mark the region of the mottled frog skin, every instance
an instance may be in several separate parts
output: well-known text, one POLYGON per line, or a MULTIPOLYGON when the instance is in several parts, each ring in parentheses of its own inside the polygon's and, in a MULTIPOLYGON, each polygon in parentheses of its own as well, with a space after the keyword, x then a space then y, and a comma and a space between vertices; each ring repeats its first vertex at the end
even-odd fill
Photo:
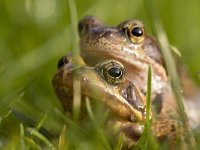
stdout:
MULTIPOLYGON (((124 142, 129 146, 135 145, 143 132, 145 119, 146 109, 145 103, 147 90, 147 74, 149 66, 152 68, 152 80, 151 103, 152 107, 151 116, 152 121, 151 134, 160 139, 168 139, 168 144, 170 149, 177 149, 177 141, 182 140, 181 149, 190 149, 187 144, 187 135, 184 134, 184 129, 181 125, 176 102, 167 73, 162 55, 159 47, 154 38, 146 34, 142 22, 137 20, 127 20, 115 26, 108 26, 104 24, 98 19, 92 16, 88 16, 79 21, 78 28, 80 39, 80 44, 81 56, 79 60, 80 67, 76 68, 73 68, 74 57, 71 55, 64 56, 58 63, 58 71, 53 79, 53 83, 54 89, 58 97, 61 101, 68 116, 71 116, 72 112, 73 86, 73 72, 77 70, 81 85, 82 104, 81 106, 84 110, 84 99, 87 97, 92 100, 98 100, 104 104, 107 109, 111 110, 111 117, 109 117, 108 125, 110 128, 117 127, 117 133, 123 132, 126 138, 124 142)), ((186 80, 189 82, 182 82, 184 95, 187 99, 192 99, 191 92, 184 92, 187 86, 194 87, 195 94, 197 91, 191 80, 186 80)), ((193 105, 191 105, 189 101, 185 101, 187 112, 189 119, 195 113, 190 113, 193 105)), ((188 79, 188 77, 183 75, 179 66, 180 78, 188 79)), ((200 119, 193 117, 193 120, 195 120, 199 123, 200 119)), ((196 122, 192 124, 197 124, 196 122)))
MULTIPOLYGON (((79 59, 80 67, 76 68, 73 68, 73 56, 69 55, 63 57, 59 63, 59 69, 53 79, 53 86, 56 94, 63 104, 64 107, 69 116, 71 115, 72 111, 72 104, 73 82, 73 75, 76 70, 78 73, 78 77, 81 83, 81 91, 82 97, 88 97, 92 100, 98 100, 103 103, 106 107, 111 110, 111 117, 109 117, 108 126, 111 128, 117 128, 118 133, 122 132, 125 134, 126 138, 125 142, 127 145, 131 145, 135 143, 143 132, 145 120, 146 111, 145 102, 145 96, 137 89, 133 83, 128 80, 125 76, 124 67, 120 62, 112 59, 104 61, 99 63, 93 67, 88 67, 81 58, 79 59)), ((85 107, 83 104, 81 108, 85 107)), ((84 99, 81 100, 84 102, 84 99)))
MULTIPOLYGON (((150 65, 152 69, 152 104, 154 115, 153 119, 155 122, 153 127, 154 133, 157 137, 168 137, 169 142, 181 137, 176 137, 176 132, 181 132, 178 126, 179 126, 180 116, 178 116, 177 106, 175 98, 173 94, 172 90, 160 49, 154 38, 151 37, 146 34, 142 22, 135 20, 127 20, 123 22, 116 26, 108 26, 104 24, 98 19, 92 16, 87 16, 80 21, 78 26, 80 39, 80 48, 84 59, 88 65, 95 64, 101 60, 111 59, 109 58, 115 59, 119 61, 124 65, 126 72, 126 77, 132 82, 141 90, 144 95, 146 95, 147 79, 147 74, 148 66, 150 65)), ((193 122, 196 118, 196 122, 200 122, 198 118, 199 115, 193 116, 191 104, 198 104, 193 101, 185 101, 187 113, 189 118, 193 117, 193 122)), ((188 78, 186 86, 183 86, 183 94, 187 99, 190 95, 190 100, 192 99, 190 94, 193 93, 194 89, 189 91, 187 85, 189 85, 195 89, 193 84, 189 78, 188 78)), ((178 67, 180 78, 184 77, 182 70, 180 71, 179 67, 178 67)), ((186 80, 181 80, 181 84, 184 85, 186 80)), ((181 139, 184 141, 184 138, 181 139)))
POLYGON ((94 65, 100 61, 112 58, 119 60, 120 62, 124 64, 127 78, 131 81, 134 81, 137 86, 142 90, 142 92, 146 93, 147 74, 148 66, 151 65, 153 72, 152 80, 153 86, 153 93, 159 92, 163 85, 160 81, 166 81, 167 77, 166 72, 162 65, 163 65, 162 56, 160 55, 160 51, 153 38, 149 37, 150 36, 145 35, 143 26, 141 22, 136 20, 131 20, 125 21, 121 23, 115 27, 110 27, 106 26, 97 19, 90 16, 85 18, 79 22, 80 47, 83 57, 87 64, 94 65), (137 30, 141 32, 140 35, 137 32, 137 30), (139 35, 132 35, 137 33, 139 35))

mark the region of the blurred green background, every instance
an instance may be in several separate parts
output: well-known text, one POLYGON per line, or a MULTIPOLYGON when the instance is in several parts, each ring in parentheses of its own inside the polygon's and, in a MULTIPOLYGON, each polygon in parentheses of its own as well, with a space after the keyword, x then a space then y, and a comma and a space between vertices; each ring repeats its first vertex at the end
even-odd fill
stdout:
MULTIPOLYGON (((20 125, 22 121, 11 113, 9 107, 25 114, 37 122, 41 119, 44 114, 47 115, 44 126, 53 133, 60 133, 63 124, 59 122, 59 118, 54 110, 63 110, 54 93, 51 83, 52 78, 57 69, 57 62, 59 58, 67 53, 71 49, 70 45, 69 16, 69 12, 66 0, 0 0, 0 89, 0 148, 9 149, 16 149, 9 143, 19 143, 20 125)), ((182 58, 196 82, 199 83, 200 67, 200 16, 200 0, 161 0, 163 1, 155 0, 155 4, 160 16, 171 44, 179 49, 182 55, 182 58)), ((150 35, 154 35, 150 24, 151 20, 143 0, 103 0, 99 1, 89 0, 77 0, 76 2, 79 20, 86 15, 92 15, 96 16, 109 25, 116 25, 122 21, 128 19, 139 19, 143 21, 146 30, 150 35)))

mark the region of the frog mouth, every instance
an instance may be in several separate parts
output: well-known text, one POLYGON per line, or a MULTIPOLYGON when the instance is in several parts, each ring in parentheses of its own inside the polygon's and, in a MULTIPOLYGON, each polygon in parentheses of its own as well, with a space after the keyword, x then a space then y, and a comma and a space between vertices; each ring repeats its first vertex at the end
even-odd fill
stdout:
POLYGON ((103 103, 116 114, 120 117, 125 119, 126 120, 132 121, 134 117, 134 122, 136 118, 137 121, 143 121, 144 117, 143 118, 143 113, 133 107, 133 105, 118 93, 116 93, 117 91, 113 88, 114 87, 104 83, 101 79, 94 77, 96 76, 91 77, 94 78, 90 82, 91 76, 89 79, 87 76, 83 76, 82 79, 81 84, 82 82, 82 92, 87 96, 96 99, 98 99, 103 103), (98 98, 101 97, 101 99, 98 98), (98 82, 99 80, 100 82, 98 82), (97 82, 94 82, 95 81, 97 82))

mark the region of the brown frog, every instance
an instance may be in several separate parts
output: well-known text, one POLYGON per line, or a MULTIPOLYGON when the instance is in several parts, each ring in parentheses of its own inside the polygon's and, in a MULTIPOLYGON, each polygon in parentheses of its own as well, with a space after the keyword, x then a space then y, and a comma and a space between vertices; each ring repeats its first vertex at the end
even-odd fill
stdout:
MULTIPOLYGON (((145 97, 136 86, 125 77, 125 73, 123 65, 119 62, 115 60, 107 60, 103 62, 99 63, 94 67, 88 67, 80 57, 80 62, 81 66, 77 68, 73 68, 73 58, 71 55, 67 55, 60 60, 58 65, 59 69, 53 79, 53 84, 55 92, 62 103, 68 116, 71 116, 72 112, 72 107, 73 79, 73 75, 74 71, 78 71, 78 75, 81 83, 82 105, 82 109, 84 109, 84 98, 88 97, 92 100, 98 100, 102 102, 107 108, 111 110, 111 116, 108 120, 108 127, 112 129, 117 129, 117 133, 124 133, 126 137, 124 141, 125 145, 129 147, 134 145, 138 142, 139 138, 143 132, 144 127, 145 123, 146 112, 145 103, 145 97)), ((153 120, 152 130, 152 134, 159 138, 168 135, 171 146, 176 145, 172 142, 178 137, 174 136, 177 131, 176 129, 177 119, 171 110, 172 109, 164 109, 156 116, 152 116, 157 118, 157 120, 153 120), (171 114, 174 119, 170 118, 169 114, 171 114)), ((171 98, 172 93, 167 92, 171 90, 167 90, 164 95, 164 97, 171 98)), ((171 108, 172 103, 168 103, 167 108, 171 108)))
POLYGON ((123 22, 118 25, 113 27, 109 27, 105 25, 99 20, 92 16, 87 16, 80 21, 78 26, 80 38, 80 47, 83 57, 87 64, 92 65, 96 64, 100 61, 108 59, 114 59, 118 60, 123 63, 126 71, 126 75, 127 79, 134 83, 144 94, 146 94, 147 80, 147 74, 148 66, 150 65, 152 69, 152 106, 155 106, 154 113, 154 127, 153 125, 154 134, 158 137, 163 137, 167 136, 170 142, 176 141, 177 138, 176 133, 180 131, 179 127, 179 118, 177 109, 177 105, 171 87, 164 65, 163 59, 160 50, 158 46, 153 38, 145 34, 143 25, 140 21, 136 20, 128 20, 123 22))
MULTIPOLYGON (((162 86, 166 86, 165 84, 163 85, 162 81, 168 80, 165 66, 160 49, 157 43, 153 37, 149 36, 145 33, 144 28, 142 22, 135 20, 128 20, 123 22, 116 26, 112 27, 107 26, 95 17, 91 16, 87 16, 80 21, 78 27, 80 38, 80 48, 82 52, 82 56, 88 64, 96 64, 99 60, 103 60, 109 58, 113 58, 121 61, 124 65, 126 69, 126 73, 128 78, 141 88, 144 93, 146 92, 146 82, 147 78, 146 74, 148 65, 152 66, 153 72, 152 82, 153 92, 151 93, 161 93, 162 86)), ((186 101, 186 108, 191 109, 190 105, 194 106, 200 103, 199 99, 200 96, 198 88, 189 76, 187 72, 186 67, 181 64, 180 60, 176 57, 176 62, 178 74, 180 78, 180 83, 182 87, 183 96, 188 100, 188 99, 193 101, 186 101), (193 102, 196 100, 198 102, 193 102)), ((195 120, 192 126, 199 124, 200 120, 200 116, 196 115, 195 120)), ((188 110, 187 112, 192 119, 193 117, 195 115, 188 110)))
POLYGON ((153 93, 159 93, 163 85, 161 81, 168 81, 166 73, 165 68, 163 68, 163 60, 161 55, 160 50, 153 38, 145 34, 144 30, 143 25, 140 21, 136 20, 131 20, 125 21, 121 23, 115 27, 109 27, 105 25, 100 21, 96 17, 88 16, 81 20, 78 26, 80 38, 80 47, 83 57, 87 64, 92 65, 97 63, 102 60, 113 58, 119 60, 125 65, 126 75, 129 80, 134 82, 142 91, 142 92, 146 93, 147 74, 148 66, 151 65, 153 71, 152 82, 153 93))
MULTIPOLYGON (((133 83, 128 80, 125 76, 124 67, 121 63, 113 59, 109 60, 99 63, 93 67, 88 67, 80 57, 80 67, 76 68, 73 68, 73 58, 71 55, 67 55, 60 60, 58 64, 59 69, 52 81, 55 92, 62 103, 68 115, 71 115, 72 111, 73 75, 76 70, 78 73, 78 77, 80 80, 81 84, 82 104, 84 101, 84 97, 89 97, 91 101, 94 100, 98 100, 104 104, 109 110, 111 110, 112 117, 110 117, 108 123, 111 128, 118 128, 117 132, 121 132, 125 134, 126 137, 125 142, 129 145, 135 144, 143 132, 146 114, 145 100, 145 96, 137 89, 133 83)), ((82 109, 86 106, 82 105, 82 109)))

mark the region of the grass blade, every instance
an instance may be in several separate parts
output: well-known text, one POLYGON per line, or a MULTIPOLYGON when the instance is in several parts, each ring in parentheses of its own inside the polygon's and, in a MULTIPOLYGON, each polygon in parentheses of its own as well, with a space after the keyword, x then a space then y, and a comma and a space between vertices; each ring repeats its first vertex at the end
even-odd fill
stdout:
POLYGON ((106 136, 97 123, 96 119, 92 111, 91 104, 90 106, 90 101, 88 97, 86 97, 86 107, 88 114, 94 125, 97 131, 98 137, 104 146, 106 148, 104 149, 111 150, 109 142, 107 138, 106 137, 106 136))
POLYGON ((144 131, 137 145, 136 149, 142 150, 146 150, 147 148, 148 141, 150 134, 151 120, 150 120, 151 104, 151 85, 152 73, 151 68, 149 65, 148 72, 148 80, 147 89, 146 104, 146 118, 144 131))
POLYGON ((124 137, 125 139, 124 134, 120 134, 115 147, 114 150, 121 150, 123 145, 124 139, 124 137))
POLYGON ((56 149, 50 141, 42 134, 35 129, 33 128, 28 127, 27 130, 31 135, 32 136, 36 137, 46 144, 49 148, 53 150, 56 149))
POLYGON ((175 65, 170 49, 170 45, 166 34, 161 22, 158 14, 152 1, 153 0, 145 0, 147 7, 148 10, 150 14, 154 24, 153 23, 154 30, 157 36, 159 44, 160 44, 161 50, 163 54, 166 64, 167 70, 170 76, 172 88, 175 95, 178 106, 179 115, 181 120, 180 121, 181 126, 184 128, 185 135, 189 136, 186 139, 185 137, 186 142, 191 149, 196 149, 196 145, 195 140, 190 128, 189 127, 187 117, 185 113, 185 109, 184 109, 182 97, 180 91, 181 91, 180 88, 179 81, 175 65))
POLYGON ((25 137, 24 134, 24 128, 22 123, 20 123, 20 140, 21 146, 21 150, 26 150, 26 148, 24 138, 25 137))
POLYGON ((0 116, 5 110, 9 109, 14 102, 19 99, 24 95, 24 90, 25 92, 27 88, 31 86, 33 86, 31 85, 35 82, 35 78, 31 80, 20 88, 16 90, 9 94, 7 94, 9 95, 5 97, 0 100, 0 116))
POLYGON ((35 142, 32 138, 26 137, 25 136, 25 141, 26 141, 28 146, 32 147, 32 149, 41 150, 42 149, 39 144, 35 143, 35 142))
POLYGON ((32 119, 26 115, 21 112, 18 111, 14 109, 12 109, 12 114, 23 123, 31 127, 36 127, 37 129, 35 130, 37 130, 43 134, 45 136, 49 138, 53 137, 49 131, 43 127, 42 128, 42 123, 44 119, 43 120, 44 116, 41 121, 40 120, 38 125, 37 125, 35 120, 32 119))
POLYGON ((75 122, 69 118, 68 118, 61 112, 59 111, 61 110, 55 109, 55 112, 58 116, 59 117, 69 126, 75 128, 77 130, 79 131, 77 132, 80 132, 84 134, 89 136, 89 133, 84 130, 86 129, 83 128, 75 122))
POLYGON ((64 125, 61 133, 59 139, 58 149, 61 150, 67 149, 66 138, 65 139, 66 131, 66 125, 64 125))
POLYGON ((1 125, 1 121, 5 118, 9 116, 12 112, 12 111, 9 107, 8 109, 0 112, 0 123, 1 125))
POLYGON ((170 45, 170 49, 177 55, 180 57, 181 57, 181 54, 178 48, 172 45, 170 45))
POLYGON ((36 126, 36 130, 39 131, 39 130, 42 126, 45 120, 46 120, 47 114, 44 114, 44 115, 41 119, 36 126))
MULTIPOLYGON (((73 64, 75 68, 79 66, 79 58, 80 54, 78 42, 77 24, 78 24, 77 18, 77 14, 76 5, 74 1, 75 0, 68 0, 68 2, 70 18, 71 40, 71 45, 74 56, 74 60, 73 64)), ((81 98, 80 89, 81 91, 80 81, 77 76, 77 71, 75 71, 73 78, 73 116, 76 121, 78 120, 80 113, 81 98)))

